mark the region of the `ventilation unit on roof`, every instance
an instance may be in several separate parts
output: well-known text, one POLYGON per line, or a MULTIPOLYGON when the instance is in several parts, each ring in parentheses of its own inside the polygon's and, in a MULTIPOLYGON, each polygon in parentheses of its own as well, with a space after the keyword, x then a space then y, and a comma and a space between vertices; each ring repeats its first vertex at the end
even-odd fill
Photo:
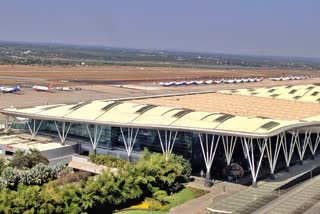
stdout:
POLYGON ((267 119, 272 119, 270 117, 260 116, 256 116, 256 118, 267 119))
POLYGON ((219 114, 220 115, 219 113, 212 113, 207 115, 204 117, 200 119, 203 120, 213 115, 215 115, 219 114))
POLYGON ((234 115, 226 114, 224 115, 223 115, 219 117, 214 120, 216 122, 220 122, 221 123, 225 121, 234 117, 236 117, 234 115))
POLYGON ((268 90, 268 93, 271 93, 275 91, 277 89, 272 89, 268 90))
POLYGON ((162 116, 172 111, 180 110, 184 110, 184 108, 174 108, 170 109, 167 111, 161 114, 161 116, 162 116))
POLYGON ((317 91, 315 92, 314 92, 310 95, 312 96, 316 96, 320 93, 317 91))
POLYGON ((274 98, 279 96, 281 94, 274 94, 270 95, 270 96, 274 98))
POLYGON ((189 113, 193 112, 195 110, 187 109, 183 109, 183 110, 173 115, 173 117, 175 117, 180 118, 189 113))
POLYGON ((306 88, 308 89, 306 90, 310 90, 316 87, 314 86, 310 86, 306 88))
POLYGON ((280 125, 280 123, 272 121, 268 122, 261 126, 260 128, 267 130, 269 130, 279 125, 280 125))
POLYGON ((302 97, 300 96, 297 96, 293 97, 293 99, 298 99, 302 97))
POLYGON ((114 102, 109 104, 102 108, 101 110, 106 111, 107 111, 116 106, 122 103, 123 102, 116 101, 114 102))
POLYGON ((141 114, 142 114, 151 109, 156 107, 158 106, 154 105, 150 104, 151 105, 147 104, 149 105, 144 106, 135 112, 141 114))
POLYGON ((59 105, 49 106, 42 109, 42 110, 46 111, 57 107, 61 106, 61 104, 57 104, 59 105))
POLYGON ((289 94, 293 94, 297 92, 297 91, 298 90, 294 89, 290 91, 289 94))
POLYGON ((90 102, 83 102, 85 103, 81 103, 74 106, 69 109, 70 110, 76 110, 86 105, 92 103, 90 102))

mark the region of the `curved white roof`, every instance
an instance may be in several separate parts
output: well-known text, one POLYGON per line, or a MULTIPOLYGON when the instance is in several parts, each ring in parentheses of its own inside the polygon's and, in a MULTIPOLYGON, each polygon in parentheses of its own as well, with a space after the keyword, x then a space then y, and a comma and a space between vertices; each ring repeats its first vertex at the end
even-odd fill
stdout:
POLYGON ((258 137, 275 135, 287 129, 291 129, 297 127, 320 125, 320 116, 311 117, 304 120, 281 120, 257 117, 238 116, 234 115, 215 112, 193 111, 195 110, 178 107, 169 107, 146 104, 136 103, 128 101, 124 102, 104 100, 100 101, 84 102, 76 104, 64 104, 44 106, 40 106, 29 108, 11 108, 0 111, 5 114, 20 117, 47 120, 65 121, 70 122, 97 124, 102 124, 116 126, 124 126, 159 129, 170 129, 190 131, 197 131, 213 133, 223 133, 227 135, 236 135, 258 137))

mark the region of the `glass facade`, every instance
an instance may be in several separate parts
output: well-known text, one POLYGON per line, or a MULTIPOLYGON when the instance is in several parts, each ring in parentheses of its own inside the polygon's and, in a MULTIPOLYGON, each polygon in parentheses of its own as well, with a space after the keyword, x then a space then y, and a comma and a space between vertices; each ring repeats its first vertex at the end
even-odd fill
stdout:
MULTIPOLYGON (((173 148, 172 153, 181 155, 185 158, 189 160, 195 166, 199 165, 199 161, 201 166, 203 165, 203 160, 201 148, 199 144, 198 134, 189 132, 178 132, 173 148)), ((133 150, 134 153, 138 153, 143 152, 144 148, 148 148, 152 152, 157 152, 162 153, 162 150, 159 138, 158 131, 156 130, 139 129, 139 130, 133 150)), ((125 150, 124 141, 119 127, 104 126, 97 148, 116 151, 117 150, 125 150)), ((67 139, 69 140, 74 139, 78 139, 84 142, 88 142, 88 146, 90 143, 90 138, 85 124, 75 123, 71 124, 67 139)), ((52 134, 58 136, 57 129, 54 121, 43 121, 39 129, 39 132, 52 134)), ((27 122, 21 123, 22 122, 13 124, 13 128, 18 129, 29 132, 29 129, 26 123, 27 122)), ((93 137, 94 125, 89 125, 89 129, 93 137)), ((62 130, 62 122, 56 122, 61 132, 62 130)), ((123 128, 124 136, 127 136, 128 128, 123 128)), ((33 120, 29 120, 30 127, 33 128, 33 120)), ((40 122, 39 120, 36 120, 36 128, 39 126, 40 122)), ((160 131, 162 137, 164 142, 164 131, 160 131)), ((69 123, 65 123, 65 129, 68 129, 69 123)), ((172 140, 174 137, 174 132, 172 132, 172 140)))

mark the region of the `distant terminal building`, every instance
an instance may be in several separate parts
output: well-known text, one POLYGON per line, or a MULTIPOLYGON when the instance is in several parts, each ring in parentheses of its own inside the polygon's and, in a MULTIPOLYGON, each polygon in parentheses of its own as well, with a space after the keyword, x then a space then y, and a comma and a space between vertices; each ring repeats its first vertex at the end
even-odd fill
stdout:
POLYGON ((0 112, 7 116, 6 131, 10 128, 30 132, 33 139, 46 135, 55 135, 62 145, 73 145, 76 141, 79 146, 77 153, 86 154, 93 152, 100 154, 111 154, 130 159, 136 159, 145 147, 152 151, 161 152, 168 158, 172 153, 180 154, 191 161, 194 171, 200 172, 203 168, 209 180, 211 172, 217 176, 223 176, 223 169, 234 163, 242 167, 252 178, 254 186, 261 172, 269 172, 273 178, 276 172, 285 168, 289 170, 290 164, 301 163, 307 158, 314 158, 317 153, 320 140, 320 86, 314 85, 300 85, 298 86, 284 86, 247 89, 224 90, 213 92, 192 93, 121 99, 117 100, 102 100, 72 104, 62 104, 39 106, 28 108, 10 108, 1 110, 0 112))

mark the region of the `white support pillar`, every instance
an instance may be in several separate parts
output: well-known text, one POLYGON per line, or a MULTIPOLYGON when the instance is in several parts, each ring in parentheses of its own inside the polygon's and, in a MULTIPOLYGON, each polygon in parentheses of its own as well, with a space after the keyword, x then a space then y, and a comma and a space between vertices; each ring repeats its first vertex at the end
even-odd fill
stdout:
POLYGON ((261 139, 256 139, 257 141, 258 147, 260 152, 262 152, 263 147, 263 143, 262 143, 261 139))
POLYGON ((43 121, 41 120, 38 126, 37 127, 36 120, 34 119, 31 120, 31 126, 28 121, 27 124, 27 125, 32 136, 32 138, 35 138, 40 128, 43 121))
POLYGON ((270 137, 265 139, 266 145, 266 149, 269 162, 270 169, 271 173, 271 178, 274 179, 275 179, 274 173, 277 161, 278 161, 279 154, 281 147, 283 139, 284 138, 280 135, 277 135, 276 139, 276 143, 272 142, 270 137), (274 150, 273 148, 272 144, 273 146, 274 144, 274 150))
POLYGON ((245 160, 246 159, 247 159, 248 156, 247 155, 246 149, 243 138, 240 138, 243 152, 245 160))
POLYGON ((167 161, 172 153, 173 148, 175 143, 178 132, 179 131, 165 130, 164 131, 164 135, 162 138, 161 132, 162 131, 158 130, 158 134, 160 143, 161 145, 162 151, 165 156, 165 158, 167 161))
POLYGON ((212 165, 215 155, 218 145, 220 139, 220 135, 216 137, 215 135, 211 135, 211 141, 209 141, 209 134, 202 134, 205 136, 201 136, 203 135, 199 133, 199 138, 202 151, 206 167, 206 173, 205 186, 211 186, 211 169, 212 165), (204 138, 205 144, 205 146, 203 142, 203 138, 204 138))
POLYGON ((222 136, 223 144, 224 149, 227 162, 228 167, 231 163, 232 156, 233 154, 237 139, 237 137, 231 136, 232 137, 226 136, 222 136))
POLYGON ((299 131, 297 129, 297 137, 295 139, 295 143, 297 147, 300 160, 300 164, 302 165, 303 164, 303 160, 305 153, 306 150, 308 145, 309 145, 309 137, 310 134, 306 129, 304 138, 303 142, 302 146, 301 143, 299 135, 299 131))
POLYGON ((260 156, 257 167, 255 166, 256 164, 254 152, 253 138, 248 139, 244 138, 243 139, 246 149, 248 160, 250 167, 251 172, 253 181, 252 182, 252 186, 255 187, 257 186, 257 179, 259 171, 266 146, 266 140, 263 141, 261 147, 262 145, 260 156))
POLYGON ((60 129, 56 121, 54 122, 58 133, 59 137, 61 141, 61 144, 64 145, 68 134, 71 126, 71 123, 68 123, 70 124, 66 126, 66 122, 60 122, 62 123, 62 127, 60 131, 60 129))
POLYGON ((286 135, 284 132, 282 135, 282 146, 285 159, 286 163, 286 171, 289 172, 290 166, 290 164, 294 150, 294 149, 296 145, 297 140, 295 139, 299 137, 299 133, 293 130, 291 133, 291 138, 290 142, 289 149, 288 148, 287 142, 286 135))
POLYGON ((309 145, 312 155, 312 159, 316 158, 315 157, 315 154, 319 145, 320 141, 320 132, 318 132, 314 141, 314 143, 313 143, 311 138, 311 134, 310 133, 309 141, 309 145))
POLYGON ((127 152, 129 162, 130 160, 131 162, 131 156, 134 145, 136 141, 137 136, 139 131, 139 128, 135 129, 136 128, 129 128, 128 126, 127 135, 126 137, 125 135, 122 127, 120 127, 120 129, 123 139, 125 147, 127 152))
POLYGON ((96 149, 98 144, 100 140, 101 135, 104 128, 104 126, 96 125, 95 124, 93 128, 93 132, 92 134, 89 127, 90 126, 86 124, 86 127, 89 135, 90 141, 93 147, 94 154, 96 154, 96 149))

